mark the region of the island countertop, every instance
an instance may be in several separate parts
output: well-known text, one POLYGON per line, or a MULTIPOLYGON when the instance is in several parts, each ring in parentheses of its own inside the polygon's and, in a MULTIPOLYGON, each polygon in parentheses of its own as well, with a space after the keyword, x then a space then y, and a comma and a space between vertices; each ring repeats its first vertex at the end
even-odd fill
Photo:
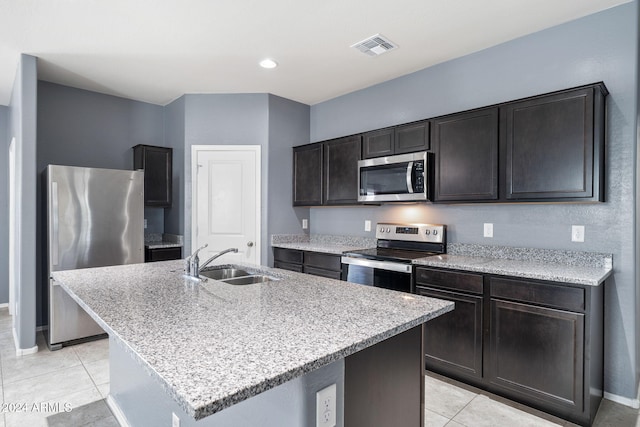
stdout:
POLYGON ((56 272, 52 276, 134 359, 150 375, 156 378, 169 395, 192 417, 201 419, 269 389, 368 347, 453 309, 451 302, 276 269, 247 265, 252 270, 268 274, 280 280, 260 284, 236 286, 213 280, 197 283, 183 277, 183 261, 163 262, 56 272))

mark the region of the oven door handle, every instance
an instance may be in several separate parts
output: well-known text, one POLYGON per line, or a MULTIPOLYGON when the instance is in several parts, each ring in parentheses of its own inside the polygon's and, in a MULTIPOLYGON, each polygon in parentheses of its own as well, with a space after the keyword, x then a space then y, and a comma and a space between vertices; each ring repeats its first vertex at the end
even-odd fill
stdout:
POLYGON ((412 269, 412 264, 407 264, 391 262, 374 260, 363 258, 358 258, 346 256, 342 256, 340 261, 344 264, 354 265, 359 266, 379 269, 382 270, 398 272, 403 273, 410 274, 412 269))

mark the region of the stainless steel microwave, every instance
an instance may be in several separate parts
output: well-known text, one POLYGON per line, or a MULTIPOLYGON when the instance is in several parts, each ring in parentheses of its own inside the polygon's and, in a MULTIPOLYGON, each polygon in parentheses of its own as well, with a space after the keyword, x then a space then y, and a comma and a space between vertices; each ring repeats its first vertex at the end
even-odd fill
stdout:
POLYGON ((363 202, 422 201, 429 199, 428 167, 428 152, 419 152, 362 160, 358 161, 358 186, 359 190, 358 201, 363 202))

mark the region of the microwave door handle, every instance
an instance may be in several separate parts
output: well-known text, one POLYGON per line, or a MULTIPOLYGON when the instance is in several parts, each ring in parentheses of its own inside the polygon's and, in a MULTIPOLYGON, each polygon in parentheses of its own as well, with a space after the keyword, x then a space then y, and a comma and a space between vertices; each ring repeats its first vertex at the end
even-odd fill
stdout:
POLYGON ((412 161, 408 163, 406 174, 406 181, 407 185, 408 193, 414 193, 412 182, 412 178, 413 166, 414 162, 412 161))

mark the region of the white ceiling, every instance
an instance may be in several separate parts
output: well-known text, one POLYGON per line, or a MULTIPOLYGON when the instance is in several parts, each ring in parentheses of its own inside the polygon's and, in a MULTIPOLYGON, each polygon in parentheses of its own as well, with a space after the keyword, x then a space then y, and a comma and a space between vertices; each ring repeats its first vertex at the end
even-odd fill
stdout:
POLYGON ((39 79, 90 90, 163 105, 186 93, 271 93, 311 105, 501 43, 505 41, 630 1, 620 0, 319 0, 0 0, 0 105, 8 105, 20 54, 27 53, 38 57, 39 79), (349 46, 378 32, 397 44, 399 48, 378 57, 368 57, 349 46), (266 57, 274 58, 281 66, 271 70, 260 69, 257 62, 266 57))

